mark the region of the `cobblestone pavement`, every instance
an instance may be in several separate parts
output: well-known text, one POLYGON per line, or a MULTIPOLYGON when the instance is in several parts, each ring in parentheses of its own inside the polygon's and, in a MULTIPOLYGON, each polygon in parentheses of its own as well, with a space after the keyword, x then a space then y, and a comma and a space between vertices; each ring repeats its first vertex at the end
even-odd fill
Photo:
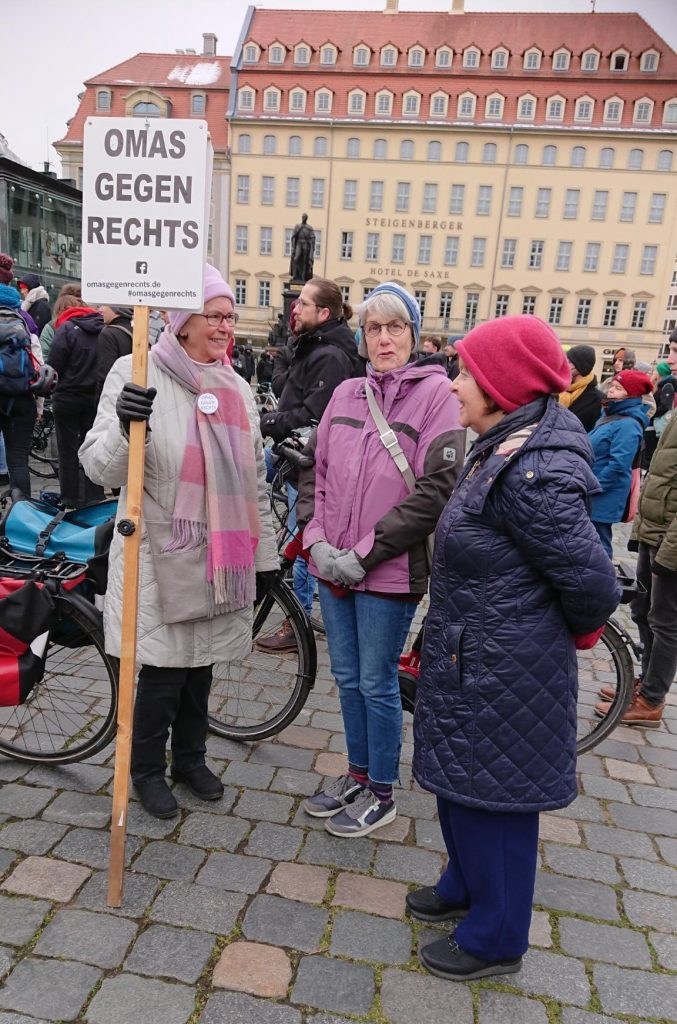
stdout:
POLYGON ((112 781, 112 747, 89 762, 62 768, 31 767, 0 759, 0 1024, 70 1021, 113 1024, 344 1024, 348 1021, 409 1024, 601 1024, 677 1021, 677 698, 673 694, 664 726, 655 732, 621 728, 595 752, 580 758, 580 797, 570 808, 541 817, 540 863, 530 949, 519 975, 459 985, 432 978, 418 964, 417 949, 440 933, 405 916, 407 889, 436 881, 444 859, 433 799, 411 782, 411 719, 405 725, 402 780, 396 821, 368 838, 341 841, 300 810, 303 798, 346 767, 338 704, 330 677, 326 644, 320 639, 318 683, 300 720, 274 740, 248 746, 210 737, 209 762, 226 783, 225 795, 216 803, 201 803, 179 785, 180 818, 161 823, 131 803, 124 902, 119 911, 106 908, 107 829, 112 781))

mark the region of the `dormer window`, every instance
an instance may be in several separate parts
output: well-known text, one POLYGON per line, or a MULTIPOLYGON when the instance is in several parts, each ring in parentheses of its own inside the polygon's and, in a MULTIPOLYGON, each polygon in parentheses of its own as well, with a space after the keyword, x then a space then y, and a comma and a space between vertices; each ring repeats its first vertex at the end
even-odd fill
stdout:
POLYGON ((546 120, 551 121, 559 122, 563 120, 565 105, 565 101, 563 97, 559 96, 555 96, 548 99, 547 103, 546 120))
POLYGON ((476 96, 471 93, 466 93, 459 96, 458 100, 457 115, 461 118, 472 118, 475 113, 476 96))
POLYGON ((206 110, 206 95, 203 93, 194 93, 191 97, 191 115, 203 115, 206 110))
POLYGON ((503 116, 504 98, 500 95, 497 94, 487 97, 485 105, 485 118, 491 120, 500 120, 503 116))
POLYGON ((523 120, 533 120, 535 116, 536 106, 536 99, 532 96, 528 95, 520 98, 518 105, 518 119, 523 120))
POLYGON ((621 120, 623 108, 623 101, 618 98, 614 97, 607 100, 605 103, 603 120, 608 123, 619 123, 621 120))
POLYGON ((451 67, 453 54, 449 48, 444 47, 437 50, 436 57, 436 67, 441 68, 447 68, 451 67))
POLYGON ((658 67, 659 55, 657 51, 653 50, 649 50, 642 54, 640 64, 640 70, 645 73, 655 72, 658 67))
POLYGON ((497 49, 492 52, 491 65, 492 69, 497 70, 505 70, 508 65, 508 51, 504 49, 497 49))
POLYGON ((249 63, 256 63, 259 58, 259 47, 251 43, 244 46, 244 62, 249 63))
POLYGON ((111 92, 107 90, 98 90, 96 94, 96 108, 97 112, 108 112, 111 108, 111 92))
POLYGON ((291 112, 301 113, 305 111, 306 99, 306 92, 302 89, 293 89, 289 95, 289 108, 291 112))
POLYGON ((254 92, 248 88, 241 88, 238 93, 238 109, 242 111, 251 111, 254 107, 254 92))
POLYGON ((629 55, 626 50, 618 50, 611 54, 610 63, 610 70, 614 72, 622 72, 627 71, 629 55))
POLYGON ((283 46, 276 44, 269 48, 269 62, 275 64, 282 64, 284 61, 285 52, 283 46))
POLYGON ((553 70, 561 72, 569 70, 570 64, 570 52, 565 49, 560 49, 553 54, 552 64, 553 70))
POLYGON ((320 61, 321 65, 331 65, 335 64, 337 52, 334 46, 326 45, 321 48, 320 55, 320 61))
POLYGON ((448 104, 448 96, 445 94, 440 92, 431 96, 430 105, 430 114, 433 116, 446 116, 448 104))
POLYGON ((463 56, 463 69, 475 69, 479 67, 480 59, 480 52, 476 47, 472 47, 465 50, 463 56))
POLYGON ((380 61, 382 66, 386 66, 391 67, 396 65, 397 61, 398 52, 393 46, 388 46, 381 49, 380 61))
POLYGON ((592 119, 594 107, 594 101, 588 96, 577 99, 575 107, 575 120, 581 122, 590 122, 592 119))
POLYGON ((308 46, 304 44, 301 44, 296 47, 294 54, 294 63, 305 65, 310 63, 310 50, 308 46))
POLYGON ((672 99, 665 104, 663 116, 663 123, 672 125, 677 124, 677 99, 672 99))
POLYGON ((270 89, 265 91, 264 96, 264 110, 268 112, 275 112, 279 111, 280 105, 280 92, 276 89, 270 89))
POLYGON ((525 51, 523 66, 525 70, 534 71, 540 69, 542 56, 541 51, 535 48, 525 51))
POLYGON ((315 109, 316 113, 327 113, 331 112, 332 106, 332 93, 328 90, 325 89, 319 90, 315 93, 315 109))
POLYGON ((645 96, 635 102, 633 116, 633 122, 640 124, 650 124, 653 112, 653 102, 645 96))
POLYGON ((390 115, 392 111, 393 94, 387 91, 380 91, 376 97, 376 113, 379 115, 390 115))
POLYGON ((358 46, 354 51, 353 61, 356 66, 366 66, 369 64, 370 56, 370 50, 366 47, 362 46, 358 46))
POLYGON ((349 93, 349 114, 363 114, 365 105, 365 93, 359 90, 349 93))
POLYGON ((425 52, 423 48, 419 47, 413 47, 409 50, 408 59, 408 63, 410 67, 423 67, 425 60, 425 52))
POLYGON ((594 72, 598 70, 599 66, 599 52, 595 50, 589 50, 584 52, 581 59, 581 65, 583 71, 590 72, 594 72))
POLYGON ((405 93, 403 99, 403 114, 416 115, 419 113, 420 105, 420 95, 415 92, 405 93))
POLYGON ((132 111, 133 116, 138 117, 160 117, 162 113, 157 103, 146 101, 140 101, 133 106, 132 111))

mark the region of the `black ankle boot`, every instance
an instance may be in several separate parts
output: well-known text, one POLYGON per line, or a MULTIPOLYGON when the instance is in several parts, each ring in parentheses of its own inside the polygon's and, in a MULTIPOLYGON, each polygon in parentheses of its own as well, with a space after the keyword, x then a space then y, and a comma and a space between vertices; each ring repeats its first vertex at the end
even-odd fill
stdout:
POLYGON ((141 804, 148 813, 157 818, 164 819, 176 816, 179 810, 177 802, 164 778, 153 778, 134 783, 141 804))
POLYGON ((224 787, 219 778, 204 764, 182 771, 172 768, 171 775, 175 781, 182 782, 189 788, 194 795, 203 800, 218 800, 223 795, 224 787))

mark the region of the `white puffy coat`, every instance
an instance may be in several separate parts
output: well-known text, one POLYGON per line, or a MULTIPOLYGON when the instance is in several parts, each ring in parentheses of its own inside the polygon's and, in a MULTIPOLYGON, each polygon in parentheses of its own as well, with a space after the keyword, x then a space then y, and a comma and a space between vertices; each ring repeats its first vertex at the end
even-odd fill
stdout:
MULTIPOLYGON (((251 648, 252 609, 248 608, 211 618, 169 624, 163 623, 156 579, 146 531, 142 529, 140 553, 140 574, 137 653, 138 663, 165 667, 195 667, 243 657, 251 648)), ((148 386, 158 389, 150 419, 151 430, 146 445, 144 491, 170 514, 174 507, 189 422, 193 414, 196 396, 159 369, 150 357, 148 368, 148 386)), ((131 380, 132 356, 125 356, 115 362, 106 379, 94 423, 79 451, 79 456, 88 478, 102 486, 121 488, 117 519, 124 518, 129 444, 116 415, 115 404, 123 385, 131 380)), ((276 570, 279 565, 265 477, 265 463, 257 409, 249 386, 237 375, 237 382, 246 405, 254 439, 258 471, 258 498, 260 521, 260 538, 255 557, 256 571, 276 570)), ((104 627, 107 652, 115 656, 120 654, 123 569, 123 539, 116 530, 111 543, 108 584, 104 607, 104 627)))

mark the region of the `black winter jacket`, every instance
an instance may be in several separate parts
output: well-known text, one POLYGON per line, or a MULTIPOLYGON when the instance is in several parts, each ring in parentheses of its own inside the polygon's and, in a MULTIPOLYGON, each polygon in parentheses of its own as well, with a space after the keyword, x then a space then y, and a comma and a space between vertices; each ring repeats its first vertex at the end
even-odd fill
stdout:
POLYGON ((89 312, 81 316, 73 316, 58 327, 50 347, 48 362, 58 373, 59 379, 54 395, 55 399, 61 398, 86 398, 95 400, 97 392, 97 376, 98 340, 104 324, 101 314, 89 312))
POLYGON ((117 317, 103 328, 98 338, 97 349, 96 382, 97 395, 101 394, 104 382, 113 364, 117 359, 132 353, 133 339, 131 319, 123 317, 117 317))
POLYGON ((601 416, 603 394, 598 387, 596 378, 593 378, 577 399, 569 406, 569 410, 578 418, 588 434, 593 429, 601 416))

